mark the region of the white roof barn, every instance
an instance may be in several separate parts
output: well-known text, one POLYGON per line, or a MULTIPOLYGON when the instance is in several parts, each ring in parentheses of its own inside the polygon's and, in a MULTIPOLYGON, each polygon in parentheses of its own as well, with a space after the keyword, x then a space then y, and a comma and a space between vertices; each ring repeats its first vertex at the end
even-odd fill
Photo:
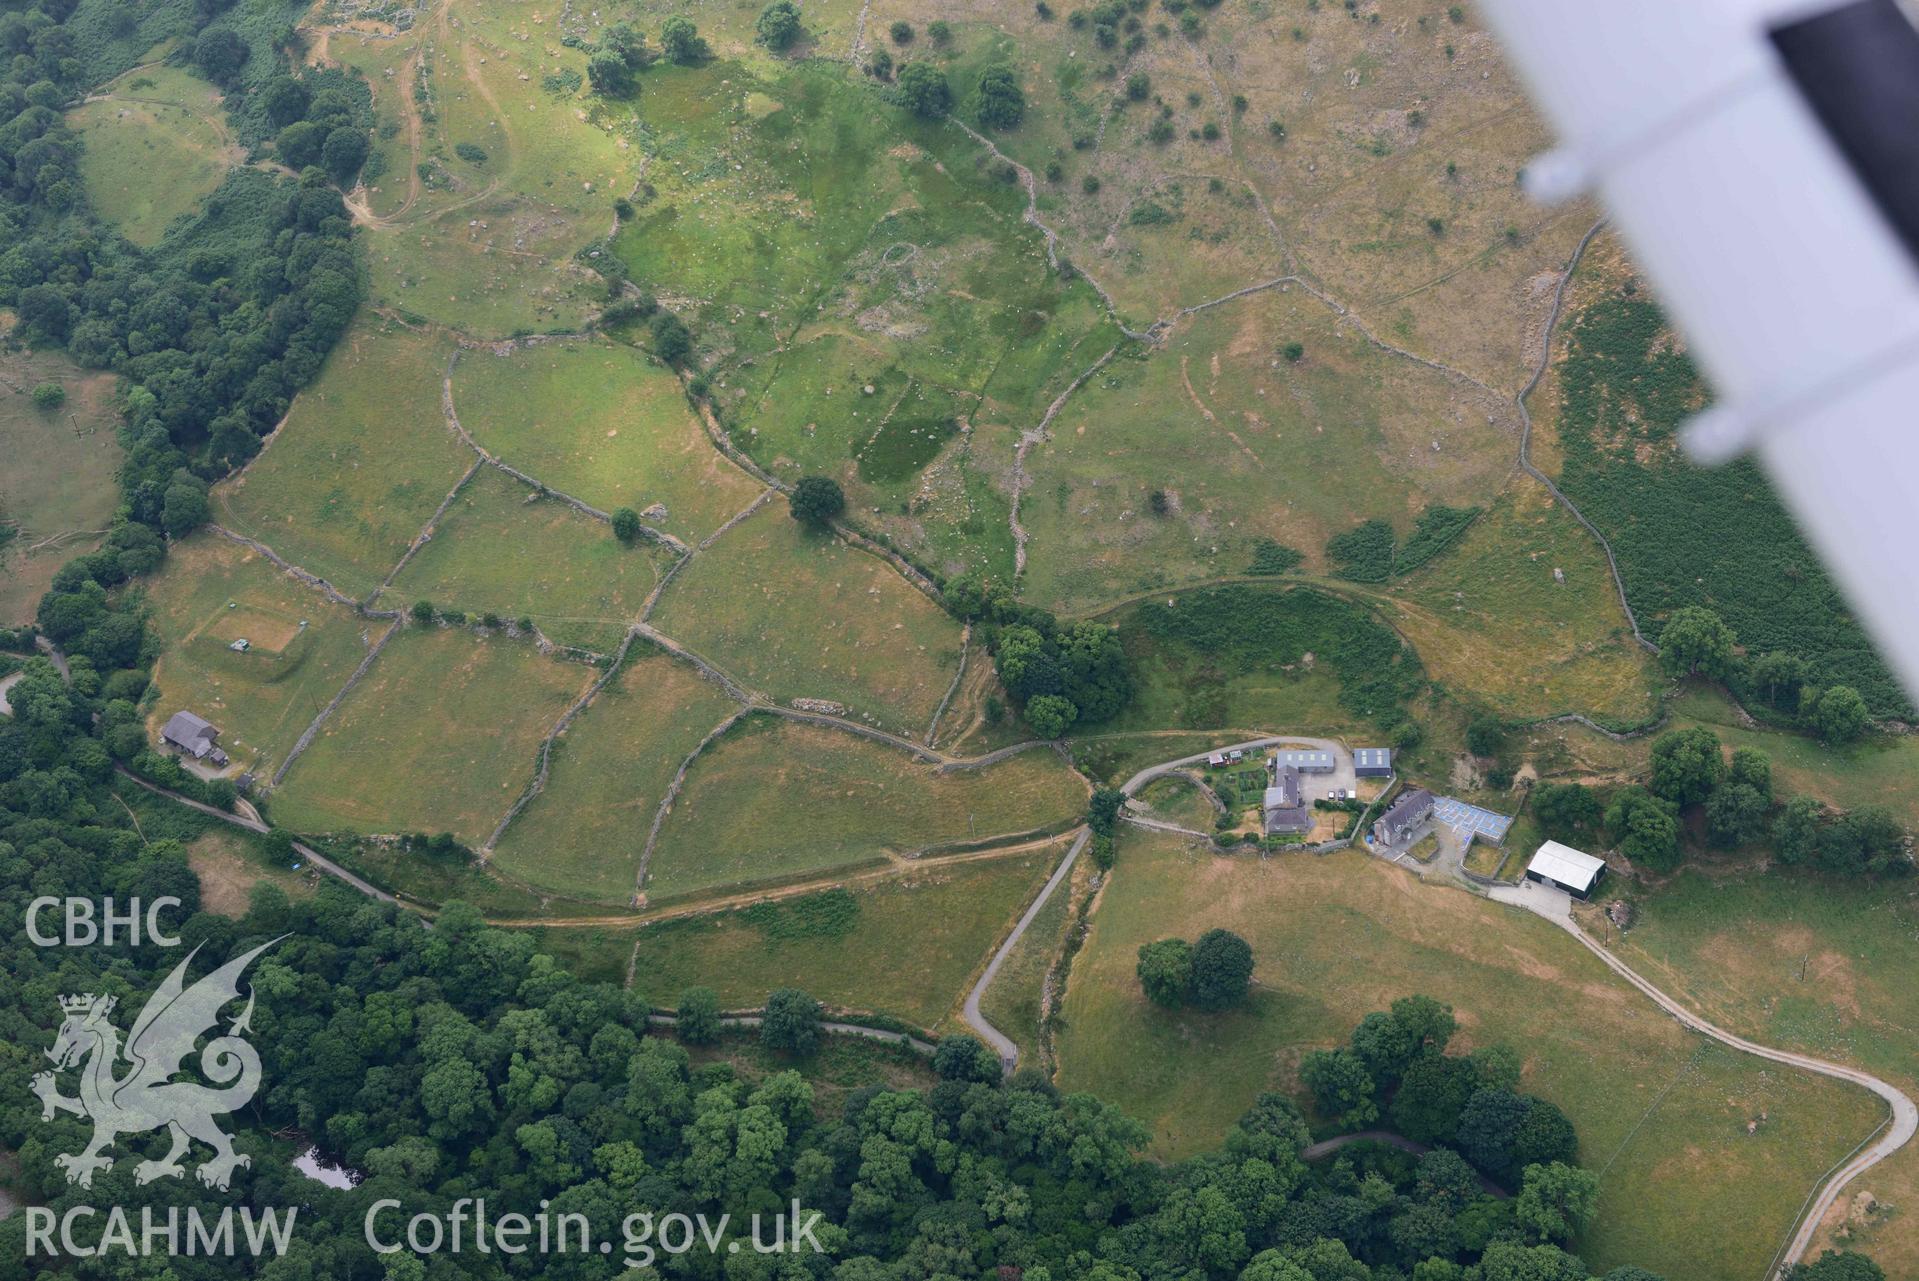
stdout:
POLYGON ((1586 897, 1604 874, 1607 866, 1603 860, 1549 839, 1538 849, 1528 866, 1526 874, 1530 879, 1552 883, 1582 898, 1586 897))

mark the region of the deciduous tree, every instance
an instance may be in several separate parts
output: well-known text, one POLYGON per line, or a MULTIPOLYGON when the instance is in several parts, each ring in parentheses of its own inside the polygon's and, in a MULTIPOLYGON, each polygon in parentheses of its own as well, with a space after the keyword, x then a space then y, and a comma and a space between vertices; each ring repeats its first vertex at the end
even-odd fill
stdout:
POLYGON ((1687 606, 1674 611, 1660 633, 1660 664, 1671 676, 1682 677, 1696 674, 1715 680, 1724 680, 1731 674, 1735 640, 1733 632, 1715 612, 1698 606, 1687 606))
POLYGON ((789 498, 789 510, 794 519, 811 530, 824 531, 844 512, 846 504, 843 491, 837 481, 827 476, 813 475, 800 478, 789 498))
POLYGON ((1156 1004, 1171 1009, 1183 1007, 1192 979, 1192 948, 1185 939, 1166 938, 1142 945, 1139 949, 1136 972, 1146 996, 1156 1004))

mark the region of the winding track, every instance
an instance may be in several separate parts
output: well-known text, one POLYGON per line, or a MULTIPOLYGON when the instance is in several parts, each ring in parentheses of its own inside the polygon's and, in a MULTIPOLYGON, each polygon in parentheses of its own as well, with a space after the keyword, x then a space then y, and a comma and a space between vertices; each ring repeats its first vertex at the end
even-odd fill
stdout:
POLYGON ((1051 876, 989 961, 975 985, 968 993, 963 1004, 963 1016, 986 1040, 998 1054, 1009 1076, 1017 1066, 1020 1051, 1015 1043, 986 1019, 980 1008, 980 1001, 1008 957, 1051 896, 1065 880, 1090 838, 1090 830, 1083 827, 1051 876))
POLYGON ((1746 1054, 1858 1085, 1874 1093, 1888 1104, 1891 1116, 1874 1141, 1864 1145, 1826 1177, 1825 1183, 1812 1194, 1796 1228, 1777 1260, 1779 1270, 1798 1263, 1809 1248, 1825 1216, 1844 1189, 1863 1174, 1898 1151, 1919 1132, 1919 1105, 1901 1090, 1869 1073, 1803 1054, 1763 1046, 1721 1028, 1694 1013, 1632 969, 1584 931, 1572 917, 1568 896, 1529 885, 1496 887, 1488 892, 1491 899, 1533 912, 1565 929, 1607 966, 1687 1028, 1746 1054))

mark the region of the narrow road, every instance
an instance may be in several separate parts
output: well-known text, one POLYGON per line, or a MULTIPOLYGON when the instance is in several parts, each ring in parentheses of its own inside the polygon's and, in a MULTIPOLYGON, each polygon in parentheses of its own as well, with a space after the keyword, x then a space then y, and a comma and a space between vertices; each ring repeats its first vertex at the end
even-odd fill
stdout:
POLYGON ((1566 930, 1610 968, 1685 1027, 1747 1054, 1858 1085, 1881 1097, 1889 1106, 1891 1118, 1875 1142, 1865 1146, 1829 1175, 1808 1206, 1777 1263, 1780 1269, 1796 1264, 1806 1253, 1824 1218, 1845 1187, 1905 1145, 1919 1130, 1919 1106, 1904 1092, 1869 1073, 1802 1054, 1763 1046, 1733 1034, 1698 1016, 1637 973, 1579 927, 1570 911, 1570 899, 1563 893, 1530 884, 1494 887, 1488 894, 1493 900, 1534 912, 1566 930))
POLYGON ((1121 788, 1130 798, 1147 784, 1158 778, 1186 767, 1204 763, 1214 752, 1252 751, 1282 744, 1300 744, 1313 749, 1340 753, 1346 749, 1333 740, 1296 735, 1276 735, 1222 746, 1144 768, 1126 781, 1121 788))
POLYGON ((1038 914, 1069 875, 1073 866, 1090 839, 1091 830, 1083 827, 1051 876, 988 963, 980 978, 969 992, 963 1006, 964 1017, 974 1027, 979 1030, 999 1056, 1009 1076, 1017 1068, 1019 1055, 1017 1045, 988 1021, 980 1009, 980 1002, 1004 963, 1038 914))
MULTIPOLYGON (((262 835, 272 830, 267 823, 221 810, 141 778, 122 766, 116 766, 116 771, 144 789, 232 825, 262 835)), ((379 889, 331 860, 321 855, 302 842, 294 840, 292 848, 317 869, 340 880, 364 895, 387 904, 400 905, 393 895, 379 889)))

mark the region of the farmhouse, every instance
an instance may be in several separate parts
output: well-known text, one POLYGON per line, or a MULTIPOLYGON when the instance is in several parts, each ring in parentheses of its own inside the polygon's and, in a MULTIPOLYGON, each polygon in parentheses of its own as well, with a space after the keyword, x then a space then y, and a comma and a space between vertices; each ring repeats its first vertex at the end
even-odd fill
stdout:
POLYGON ((1356 748, 1354 752, 1355 776, 1361 778, 1376 777, 1390 777, 1392 773, 1391 750, 1386 748, 1356 748))
POLYGON ((1396 845, 1401 843, 1432 815, 1435 797, 1423 788, 1411 788, 1398 797, 1373 825, 1373 835, 1376 842, 1385 845, 1396 845))
POLYGON ((192 712, 182 710, 174 714, 166 723, 161 732, 161 743, 197 760, 206 760, 217 766, 225 766, 230 759, 217 743, 220 730, 192 712))
POLYGON ((1285 834, 1303 834, 1313 829, 1314 819, 1302 800, 1301 776, 1298 768, 1282 767, 1276 771, 1274 785, 1265 790, 1262 806, 1264 830, 1268 835, 1285 834))
POLYGON ((1334 755, 1329 751, 1305 750, 1286 750, 1275 753, 1272 760, 1275 771, 1291 768, 1302 773, 1324 773, 1333 771, 1335 767, 1334 755))
POLYGON ((1585 900, 1603 878, 1607 868, 1603 860, 1549 839, 1540 846, 1528 866, 1525 874, 1527 879, 1564 890, 1577 899, 1585 900))

